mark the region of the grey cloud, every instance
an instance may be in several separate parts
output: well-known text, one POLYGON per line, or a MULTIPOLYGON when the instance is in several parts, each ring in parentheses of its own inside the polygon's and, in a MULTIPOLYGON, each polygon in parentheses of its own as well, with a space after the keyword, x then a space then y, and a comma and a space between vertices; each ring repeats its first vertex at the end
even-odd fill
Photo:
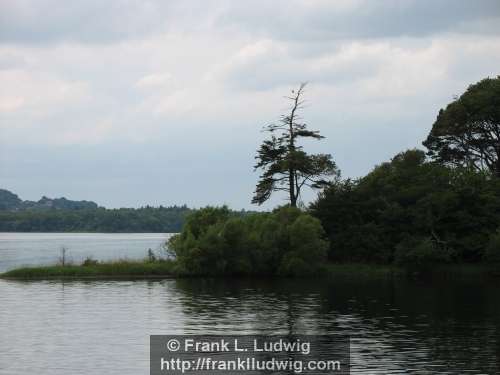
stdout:
POLYGON ((80 1, 32 0, 0 1, 0 41, 12 43, 40 43, 70 41, 97 43, 113 42, 171 30, 188 32, 215 29, 240 32, 290 40, 321 40, 355 38, 374 38, 402 36, 422 36, 451 30, 464 32, 495 33, 500 30, 500 2, 493 0, 460 1, 452 0, 363 0, 318 2, 299 0, 279 0, 275 1, 261 0, 250 1, 208 0, 175 0, 171 1, 111 0, 106 1, 92 0, 80 1))
MULTIPOLYGON (((281 98, 299 81, 310 80, 303 119, 328 138, 307 146, 310 152, 331 152, 346 176, 356 177, 405 148, 417 146, 426 135, 438 111, 470 84, 488 75, 498 74, 500 24, 493 21, 499 14, 498 1, 403 1, 364 0, 210 1, 117 1, 0 0, 0 43, 0 73, 3 79, 0 101, 12 109, 18 100, 25 100, 18 108, 0 114, 0 187, 11 189, 26 199, 37 199, 43 195, 95 200, 108 207, 184 203, 195 205, 228 203, 234 207, 252 208, 249 201, 259 173, 252 173, 254 152, 262 140, 261 125, 277 119, 288 103, 281 98), (172 81, 164 86, 138 87, 140 79, 156 75, 172 76, 172 81)), ((282 202, 279 196, 270 205, 282 202)))
POLYGON ((21 0, 13 2, 4 1, 0 3, 0 41, 12 43, 40 43, 66 41, 91 42, 104 43, 139 37, 167 27, 170 13, 176 10, 169 2, 155 1, 141 1, 137 0, 125 1, 116 0, 104 1, 94 0, 74 1, 41 0, 35 1, 21 0))
POLYGON ((2 70, 15 69, 19 69, 27 65, 26 60, 26 59, 21 56, 6 53, 4 54, 0 54, 0 71, 2 70))
POLYGON ((423 36, 450 31, 459 32, 498 33, 500 29, 500 2, 493 0, 459 1, 455 0, 369 0, 353 1, 351 7, 345 2, 326 2, 313 6, 306 1, 286 0, 275 2, 270 6, 267 0, 247 2, 242 6, 228 8, 219 18, 220 24, 246 30, 249 33, 259 33, 264 36, 269 35, 287 40, 315 40, 365 38, 385 38, 405 36, 423 36), (482 24, 488 22, 487 28, 482 24))
POLYGON ((353 58, 343 61, 342 51, 335 51, 324 48, 320 55, 296 56, 292 50, 280 53, 271 51, 261 58, 253 59, 229 67, 224 73, 224 81, 234 89, 254 90, 256 91, 273 89, 279 87, 288 86, 293 82, 302 82, 307 81, 312 83, 331 84, 341 85, 346 83, 351 84, 374 75, 383 63, 383 56, 362 56, 358 59, 353 58))

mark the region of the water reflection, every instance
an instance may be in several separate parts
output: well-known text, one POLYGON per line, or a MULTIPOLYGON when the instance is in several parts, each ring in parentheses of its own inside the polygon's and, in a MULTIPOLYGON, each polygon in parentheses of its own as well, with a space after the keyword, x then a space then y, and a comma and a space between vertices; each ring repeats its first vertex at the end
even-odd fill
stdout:
POLYGON ((354 373, 392 373, 405 372, 409 369, 443 373, 498 373, 500 306, 497 298, 498 286, 490 283, 456 281, 450 282, 419 283, 412 281, 390 280, 355 282, 351 280, 337 280, 333 283, 326 284, 315 281, 244 281, 232 282, 228 285, 221 281, 179 280, 175 286, 182 298, 184 312, 188 320, 188 332, 306 334, 316 333, 347 334, 351 336, 354 373))
POLYGON ((281 334, 286 335, 315 334, 350 335, 353 372, 359 374, 431 373, 454 374, 499 374, 500 310, 497 284, 475 280, 419 283, 414 281, 385 279, 365 281, 338 280, 328 283, 312 280, 239 280, 181 279, 177 280, 134 281, 22 282, 0 281, 0 374, 25 374, 27 355, 35 374, 86 374, 96 372, 107 374, 148 374, 149 334, 281 334))

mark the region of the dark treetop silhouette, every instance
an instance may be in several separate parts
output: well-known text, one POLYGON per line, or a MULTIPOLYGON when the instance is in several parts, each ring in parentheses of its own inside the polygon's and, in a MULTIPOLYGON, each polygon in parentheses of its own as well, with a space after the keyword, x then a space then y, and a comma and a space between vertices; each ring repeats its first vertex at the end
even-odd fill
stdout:
POLYGON ((460 165, 479 170, 487 170, 497 177, 500 177, 500 77, 484 79, 468 88, 466 92, 450 104, 445 109, 441 109, 429 135, 424 144, 429 150, 428 155, 438 161, 453 165, 460 165))

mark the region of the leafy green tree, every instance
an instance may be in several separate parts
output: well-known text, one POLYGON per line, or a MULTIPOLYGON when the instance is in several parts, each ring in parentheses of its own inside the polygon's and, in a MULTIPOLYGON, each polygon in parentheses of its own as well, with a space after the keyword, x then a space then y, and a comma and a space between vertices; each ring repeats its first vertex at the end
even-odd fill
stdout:
POLYGON ((298 143, 300 138, 310 138, 318 140, 324 138, 318 131, 308 130, 306 124, 302 122, 299 113, 304 103, 302 96, 306 85, 302 83, 297 91, 292 90, 291 96, 286 97, 292 102, 290 113, 282 116, 278 124, 271 124, 263 128, 272 136, 263 142, 256 157, 257 161, 255 168, 264 170, 256 187, 252 203, 261 204, 268 200, 274 191, 284 191, 288 193, 290 205, 295 208, 300 197, 301 189, 305 186, 317 189, 329 185, 327 180, 340 174, 330 154, 307 154, 298 143))
POLYGON ((447 164, 464 166, 480 170, 486 169, 500 178, 500 76, 496 78, 487 78, 469 87, 465 93, 448 105, 445 109, 441 109, 429 135, 423 143, 429 150, 428 154, 436 160, 447 164))
POLYGON ((319 220, 296 208, 286 206, 269 213, 261 213, 238 217, 228 214, 227 208, 206 207, 190 214, 181 233, 170 238, 168 245, 169 252, 176 258, 180 272, 200 275, 276 275, 297 276, 318 274, 325 262, 329 244, 319 220))

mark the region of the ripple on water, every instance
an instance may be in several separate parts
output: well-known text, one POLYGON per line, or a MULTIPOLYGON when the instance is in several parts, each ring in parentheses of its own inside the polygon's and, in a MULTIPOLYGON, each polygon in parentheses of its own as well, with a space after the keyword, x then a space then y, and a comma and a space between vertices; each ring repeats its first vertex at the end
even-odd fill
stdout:
POLYGON ((459 285, 415 285, 409 284, 336 282, 332 284, 301 281, 233 281, 196 279, 192 280, 116 281, 36 282, 19 282, 0 280, 0 375, 18 375, 26 373, 27 357, 33 373, 59 375, 91 373, 137 375, 149 373, 149 334, 347 334, 351 336, 352 374, 390 374, 413 373, 417 374, 498 373, 500 308, 495 286, 482 286, 475 288, 463 288, 459 285), (475 309, 459 309, 463 303, 474 303, 475 309))

